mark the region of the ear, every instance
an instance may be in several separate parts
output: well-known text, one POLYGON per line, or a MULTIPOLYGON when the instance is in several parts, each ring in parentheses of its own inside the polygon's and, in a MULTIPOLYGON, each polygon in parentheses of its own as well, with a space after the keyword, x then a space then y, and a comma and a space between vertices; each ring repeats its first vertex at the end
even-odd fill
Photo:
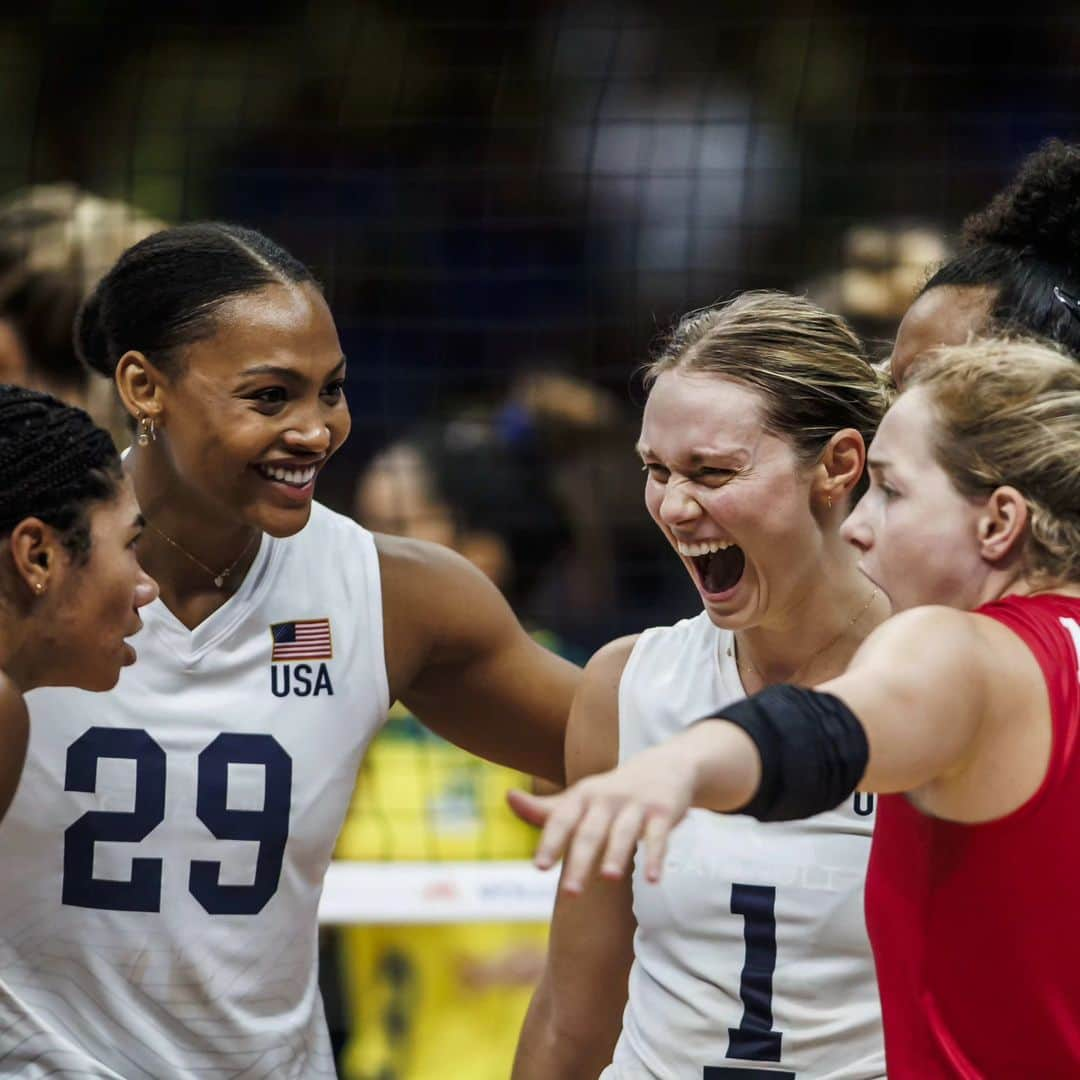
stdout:
POLYGON ((162 390, 167 384, 165 376, 144 354, 136 350, 129 350, 118 361, 115 378, 120 397, 129 414, 134 417, 145 416, 160 424, 163 411, 162 390))
POLYGON ((994 490, 987 499, 977 519, 978 542, 981 556, 990 563, 1000 563, 1008 557, 1018 555, 1022 549, 1030 517, 1030 512, 1026 501, 1017 489, 1010 486, 1003 486, 994 490))
POLYGON ((55 529, 35 517, 29 517, 19 522, 11 532, 8 543, 17 577, 22 580, 33 595, 44 596, 56 582, 57 576, 63 573, 62 544, 55 529))
POLYGON ((855 487, 863 473, 866 459, 866 447, 862 436, 856 429, 846 428, 835 432, 827 444, 817 467, 815 478, 815 488, 821 501, 839 505, 855 487))

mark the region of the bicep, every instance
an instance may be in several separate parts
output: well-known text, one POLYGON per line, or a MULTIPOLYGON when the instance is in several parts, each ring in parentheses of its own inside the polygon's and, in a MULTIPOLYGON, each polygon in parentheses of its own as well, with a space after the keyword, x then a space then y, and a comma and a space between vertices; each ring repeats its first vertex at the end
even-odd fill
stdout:
POLYGON ((485 576, 454 553, 430 545, 414 546, 402 555, 383 558, 394 570, 384 606, 394 625, 394 639, 413 660, 392 683, 392 692, 430 728, 478 756, 561 782, 565 725, 572 697, 580 676, 579 669, 538 644, 525 632, 500 593, 485 576))
POLYGON ((862 724, 869 746, 869 760, 859 789, 881 793, 911 792, 963 768, 977 753, 986 698, 985 659, 966 615, 958 612, 946 613, 925 609, 906 613, 883 624, 865 641, 845 674, 817 688, 835 694, 852 710, 862 724))

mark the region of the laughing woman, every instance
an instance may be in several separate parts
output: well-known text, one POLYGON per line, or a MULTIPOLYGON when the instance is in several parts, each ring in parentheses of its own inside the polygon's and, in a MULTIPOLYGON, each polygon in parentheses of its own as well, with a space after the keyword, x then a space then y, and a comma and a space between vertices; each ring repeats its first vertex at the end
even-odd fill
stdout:
MULTIPOLYGON (((687 316, 646 375, 650 387, 638 447, 645 471, 645 505, 698 589, 703 609, 698 617, 609 644, 590 661, 566 733, 568 780, 601 772, 680 731, 690 721, 775 682, 813 683, 842 671, 860 642, 887 615, 887 601, 858 571, 854 554, 840 537, 840 527, 863 484, 864 453, 885 405, 878 379, 847 324, 806 301, 779 293, 748 293, 723 306, 687 316)), ((518 1080, 593 1080, 608 1065, 604 1078, 743 1077, 755 1068, 781 1070, 782 1076, 864 1078, 884 1075, 880 1012, 863 914, 863 885, 872 829, 873 797, 859 796, 809 822, 779 827, 694 812, 672 839, 672 860, 661 888, 645 887, 638 873, 632 882, 589 880, 580 896, 560 895, 554 916, 548 966, 524 1027, 514 1074, 518 1080)))
POLYGON ((162 231, 127 249, 80 313, 78 344, 85 361, 114 377, 138 436, 126 463, 148 524, 138 554, 162 586, 138 639, 141 659, 106 696, 48 689, 32 694, 29 763, 35 782, 22 784, 0 833, 5 882, 0 894, 0 1074, 51 1073, 113 1078, 334 1077, 335 1071, 316 981, 316 916, 321 884, 365 748, 396 698, 436 731, 468 749, 531 774, 562 779, 563 730, 578 671, 530 639, 493 585, 462 558, 434 544, 375 536, 313 502, 317 474, 349 433, 344 360, 330 310, 306 268, 258 232, 204 223, 162 231))
POLYGON ((618 878, 643 835, 639 860, 650 880, 671 873, 661 857, 671 829, 690 804, 775 822, 799 819, 847 801, 855 787, 883 792, 867 884, 867 912, 881 984, 889 1078, 924 1080, 1077 1076, 1080 1066, 1080 939, 1074 926, 1080 902, 1080 680, 1080 365, 1049 345, 991 340, 937 351, 916 365, 870 448, 871 488, 843 528, 868 578, 887 591, 899 613, 867 639, 844 674, 812 690, 782 685, 719 709, 708 719, 614 771, 547 801, 517 794, 516 806, 533 820, 548 818, 539 858, 549 864, 575 831, 563 881, 578 887, 597 856, 604 876, 618 878))

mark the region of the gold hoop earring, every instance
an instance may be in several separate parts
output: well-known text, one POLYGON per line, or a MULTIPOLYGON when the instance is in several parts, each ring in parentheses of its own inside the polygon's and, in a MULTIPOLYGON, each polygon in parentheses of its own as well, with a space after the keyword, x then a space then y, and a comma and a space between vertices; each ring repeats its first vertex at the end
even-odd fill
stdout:
POLYGON ((146 446, 152 441, 156 440, 155 420, 140 413, 138 419, 138 431, 136 440, 139 446, 146 446))

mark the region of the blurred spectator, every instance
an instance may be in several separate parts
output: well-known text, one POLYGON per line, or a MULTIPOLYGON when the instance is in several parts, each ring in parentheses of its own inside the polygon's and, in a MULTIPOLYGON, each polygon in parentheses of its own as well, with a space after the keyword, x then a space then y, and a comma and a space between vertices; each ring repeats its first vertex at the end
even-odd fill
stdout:
POLYGON ((127 247, 165 225, 125 203, 92 195, 71 184, 52 184, 25 188, 0 204, 0 382, 14 383, 45 391, 88 410, 99 424, 109 429, 120 446, 127 445, 128 435, 111 384, 88 372, 77 359, 72 342, 73 318, 83 298, 127 247))
POLYGON ((948 248, 943 235, 935 229, 919 223, 863 224, 849 228, 843 235, 840 269, 815 278, 807 284, 808 295, 817 303, 847 319, 865 340, 877 339, 890 347, 900 320, 925 283, 931 271, 948 256, 948 248))

